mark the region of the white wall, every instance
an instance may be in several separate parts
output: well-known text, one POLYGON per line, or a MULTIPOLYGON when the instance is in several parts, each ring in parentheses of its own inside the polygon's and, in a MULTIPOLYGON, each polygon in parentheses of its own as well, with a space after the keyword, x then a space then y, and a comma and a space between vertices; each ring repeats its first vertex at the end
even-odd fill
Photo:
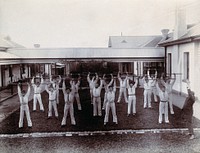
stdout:
POLYGON ((200 40, 199 42, 195 42, 194 47, 195 48, 194 55, 194 60, 195 58, 194 63, 194 71, 193 76, 194 74, 194 79, 195 83, 194 84, 194 88, 196 96, 200 99, 200 89, 199 91, 200 87, 200 40))
POLYGON ((0 66, 0 88, 2 85, 2 79, 1 68, 1 64, 0 66))
MULTIPOLYGON (((178 50, 179 46, 175 45, 177 46, 171 46, 167 47, 167 59, 168 57, 168 53, 171 53, 171 59, 172 57, 171 62, 172 62, 171 65, 172 63, 171 68, 172 69, 171 72, 174 73, 181 73, 180 70, 180 63, 179 59, 178 50)), ((177 75, 175 84, 174 85, 173 89, 179 92, 181 92, 181 83, 182 85, 181 81, 182 83, 181 79, 181 75, 177 75)), ((167 63, 167 70, 168 70, 168 66, 169 66, 167 63)), ((168 71, 166 72, 169 73, 168 71)))
MULTIPOLYGON (((186 84, 183 80, 184 78, 183 74, 184 72, 184 52, 189 52, 189 79, 191 83, 191 87, 193 91, 195 91, 197 97, 200 99, 200 77, 200 47, 199 42, 195 42, 197 43, 191 43, 183 44, 172 46, 167 47, 167 53, 171 53, 172 55, 172 73, 181 73, 182 75, 177 75, 177 79, 173 88, 175 90, 179 92, 187 94, 187 91, 186 84)), ((168 64, 167 65, 168 67, 168 64)))

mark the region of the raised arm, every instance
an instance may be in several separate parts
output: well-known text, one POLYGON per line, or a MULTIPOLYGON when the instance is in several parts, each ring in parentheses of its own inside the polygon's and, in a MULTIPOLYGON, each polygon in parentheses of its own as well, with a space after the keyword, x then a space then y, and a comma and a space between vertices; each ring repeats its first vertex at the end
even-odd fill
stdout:
POLYGON ((91 82, 90 77, 90 71, 87 76, 87 80, 89 84, 91 82))
POLYGON ((103 74, 103 78, 105 81, 105 74, 103 74))
POLYGON ((174 72, 174 78, 170 80, 173 80, 170 82, 171 86, 173 86, 176 80, 176 74, 174 72))
POLYGON ((80 78, 78 78, 78 80, 76 84, 78 86, 80 86, 80 78))
POLYGON ((136 76, 134 87, 136 88, 138 84, 138 78, 136 76))
POLYGON ((66 90, 65 80, 63 80, 62 89, 64 95, 66 92, 65 88, 66 90))
POLYGON ((150 69, 147 70, 147 75, 148 79, 151 79, 150 74, 150 69))
POLYGON ((120 73, 119 71, 117 76, 119 81, 121 81, 120 73))
POLYGON ((153 79, 151 83, 151 86, 155 86, 155 84, 157 80, 157 70, 155 68, 155 77, 154 75, 153 79))
POLYGON ((44 82, 43 76, 41 74, 41 84, 45 83, 44 82))
POLYGON ((103 79, 100 78, 100 86, 99 87, 101 91, 103 84, 103 79))
POLYGON ((44 82, 43 76, 41 74, 41 80, 39 88, 40 87, 41 88, 43 86, 44 82))
POLYGON ((54 84, 52 83, 54 83, 52 79, 52 75, 50 75, 50 83, 54 84))
POLYGON ((127 81, 129 77, 128 76, 128 72, 126 72, 125 82, 126 81, 127 81))
POLYGON ((28 84, 27 82, 28 88, 26 95, 28 98, 30 96, 30 92, 31 90, 29 82, 28 84))
POLYGON ((155 75, 154 79, 157 79, 157 70, 155 68, 155 75))
POLYGON ((64 79, 63 81, 62 88, 65 89, 66 88, 65 81, 64 79))
POLYGON ((114 84, 113 91, 116 92, 116 80, 114 80, 114 84))
POLYGON ((142 78, 143 85, 145 83, 146 83, 145 77, 146 79, 147 76, 145 74, 142 78))
POLYGON ((59 78, 58 83, 60 84, 62 80, 61 76, 59 74, 59 78))
POLYGON ((22 96, 21 87, 20 88, 20 83, 18 83, 18 88, 17 86, 18 90, 18 95, 21 96, 22 96))
POLYGON ((108 86, 112 85, 113 81, 114 81, 113 76, 113 74, 111 74, 111 80, 108 85, 108 86))
POLYGON ((186 80, 187 86, 186 85, 187 89, 191 89, 190 82, 189 80, 186 80))
POLYGON ((156 85, 157 91, 160 92, 161 92, 161 90, 157 81, 156 85))
POLYGON ((71 88, 73 86, 73 82, 74 82, 71 78, 70 83, 71 88))
POLYGON ((103 80, 103 85, 106 86, 107 85, 105 79, 106 81, 105 75, 104 73, 102 78, 103 80))
POLYGON ((34 75, 31 81, 31 84, 34 85, 34 80, 35 78, 34 75))
POLYGON ((128 77, 127 82, 127 88, 130 88, 130 84, 129 81, 130 79, 128 77))
POLYGON ((99 79, 99 77, 97 73, 95 73, 96 75, 95 83, 97 83, 99 79))
POLYGON ((160 81, 163 86, 166 86, 166 84, 164 80, 163 79, 164 73, 162 73, 160 81))

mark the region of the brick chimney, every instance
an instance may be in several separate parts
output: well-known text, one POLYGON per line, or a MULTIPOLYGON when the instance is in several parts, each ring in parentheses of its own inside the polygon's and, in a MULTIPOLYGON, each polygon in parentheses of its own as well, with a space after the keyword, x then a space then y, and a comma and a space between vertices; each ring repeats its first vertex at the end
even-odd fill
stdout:
POLYGON ((184 33, 185 35, 187 31, 186 16, 186 12, 185 8, 181 8, 181 4, 177 4, 177 6, 175 14, 175 21, 174 36, 174 40, 178 39, 184 35, 184 33))

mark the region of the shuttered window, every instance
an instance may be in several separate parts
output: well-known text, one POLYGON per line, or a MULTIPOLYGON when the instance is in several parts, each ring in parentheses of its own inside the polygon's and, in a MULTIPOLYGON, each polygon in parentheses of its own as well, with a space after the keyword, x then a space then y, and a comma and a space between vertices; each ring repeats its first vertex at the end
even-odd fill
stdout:
POLYGON ((189 52, 184 52, 184 62, 183 60, 184 64, 183 62, 184 66, 183 64, 184 68, 183 66, 184 74, 184 79, 189 79, 189 52))

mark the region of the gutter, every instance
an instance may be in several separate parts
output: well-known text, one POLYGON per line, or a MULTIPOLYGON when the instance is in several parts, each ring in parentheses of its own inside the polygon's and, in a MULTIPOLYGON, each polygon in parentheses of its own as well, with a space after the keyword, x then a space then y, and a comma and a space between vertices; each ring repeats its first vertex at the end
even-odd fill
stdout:
POLYGON ((183 38, 175 40, 174 40, 167 42, 159 43, 158 45, 162 47, 175 45, 180 44, 188 43, 194 41, 200 40, 200 35, 195 35, 197 36, 186 37, 188 38, 183 38))

